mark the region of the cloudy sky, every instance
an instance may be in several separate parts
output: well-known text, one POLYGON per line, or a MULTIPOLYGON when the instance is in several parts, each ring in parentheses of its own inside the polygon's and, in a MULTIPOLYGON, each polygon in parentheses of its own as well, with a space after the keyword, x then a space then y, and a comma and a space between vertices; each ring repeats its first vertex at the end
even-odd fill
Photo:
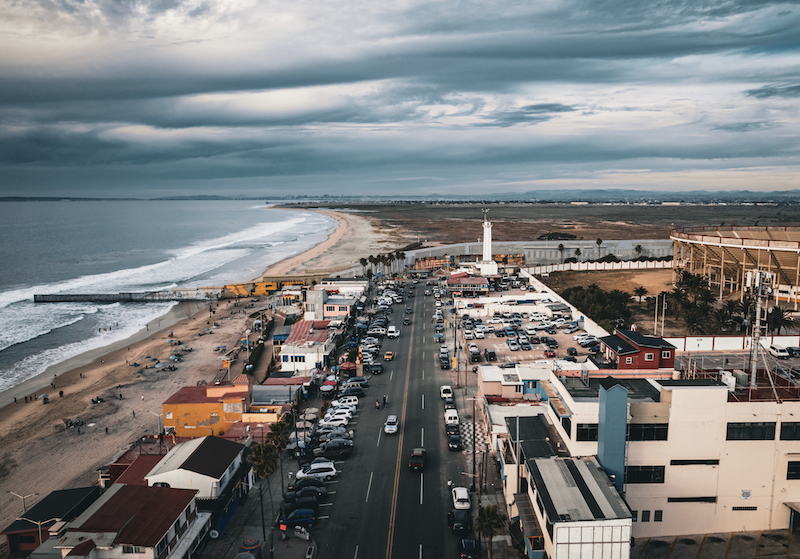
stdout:
POLYGON ((800 188, 800 0, 651 0, 397 1, 329 0, 0 0, 0 195, 154 195, 204 193, 225 194, 482 194, 573 188, 626 188, 660 190, 784 190, 800 188))

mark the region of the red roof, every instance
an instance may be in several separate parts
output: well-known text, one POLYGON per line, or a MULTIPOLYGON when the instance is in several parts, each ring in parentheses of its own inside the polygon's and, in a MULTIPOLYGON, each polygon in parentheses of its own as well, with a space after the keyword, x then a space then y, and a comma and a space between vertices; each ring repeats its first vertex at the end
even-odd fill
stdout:
POLYGON ((303 321, 292 325, 290 334, 285 343, 288 344, 301 344, 308 341, 323 343, 327 341, 328 337, 327 327, 331 321, 303 321))
POLYGON ((484 285, 488 286, 488 280, 482 276, 470 275, 463 273, 458 273, 450 276, 447 280, 448 286, 455 285, 484 285))
POLYGON ((166 400, 162 405, 171 405, 193 403, 212 403, 219 402, 226 398, 245 397, 247 394, 239 389, 231 386, 231 394, 216 396, 207 396, 206 386, 191 386, 181 388, 166 400))
POLYGON ((243 373, 241 373, 235 377, 232 382, 233 385, 250 385, 253 381, 252 377, 243 373))
POLYGON ((69 530, 81 532, 110 532, 117 533, 114 545, 133 545, 154 548, 165 535, 194 497, 198 490, 179 489, 160 487, 150 487, 130 485, 124 485, 114 494, 89 518, 80 526, 69 530))
POLYGON ((303 385, 312 381, 312 376, 295 376, 297 377, 273 378, 269 378, 264 381, 261 385, 303 385))
POLYGON ((115 481, 114 484, 138 485, 147 486, 148 484, 144 478, 158 463, 164 456, 159 454, 142 454, 135 459, 115 481))

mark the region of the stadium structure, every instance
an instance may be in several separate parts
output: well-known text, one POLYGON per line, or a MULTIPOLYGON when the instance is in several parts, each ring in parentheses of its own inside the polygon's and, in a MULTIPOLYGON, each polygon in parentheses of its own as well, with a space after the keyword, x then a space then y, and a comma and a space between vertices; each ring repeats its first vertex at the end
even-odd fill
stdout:
POLYGON ((713 290, 718 289, 721 298, 741 299, 747 272, 756 270, 773 274, 775 287, 771 298, 776 302, 787 302, 794 305, 794 310, 798 309, 798 287, 800 283, 800 226, 768 227, 751 227, 721 226, 717 227, 697 227, 673 229, 671 236, 674 254, 673 270, 681 269, 705 276, 713 290))

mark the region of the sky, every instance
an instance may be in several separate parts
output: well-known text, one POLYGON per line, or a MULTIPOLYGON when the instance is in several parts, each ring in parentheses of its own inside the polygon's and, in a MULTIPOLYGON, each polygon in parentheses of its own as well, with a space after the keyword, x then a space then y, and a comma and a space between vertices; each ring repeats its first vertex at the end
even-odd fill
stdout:
POLYGON ((715 190, 800 190, 800 1, 652 0, 398 1, 329 0, 0 0, 0 196, 150 196, 199 194, 281 196, 303 194, 410 196, 440 194, 476 195, 561 189, 715 190))

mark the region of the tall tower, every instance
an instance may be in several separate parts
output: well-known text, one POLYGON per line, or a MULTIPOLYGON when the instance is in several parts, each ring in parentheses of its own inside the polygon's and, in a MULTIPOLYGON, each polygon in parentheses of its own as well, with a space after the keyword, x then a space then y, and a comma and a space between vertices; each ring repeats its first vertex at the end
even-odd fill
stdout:
POLYGON ((488 219, 488 214, 489 208, 482 210, 484 215, 483 231, 483 256, 482 258, 483 262, 488 262, 493 261, 492 254, 492 223, 488 219))

